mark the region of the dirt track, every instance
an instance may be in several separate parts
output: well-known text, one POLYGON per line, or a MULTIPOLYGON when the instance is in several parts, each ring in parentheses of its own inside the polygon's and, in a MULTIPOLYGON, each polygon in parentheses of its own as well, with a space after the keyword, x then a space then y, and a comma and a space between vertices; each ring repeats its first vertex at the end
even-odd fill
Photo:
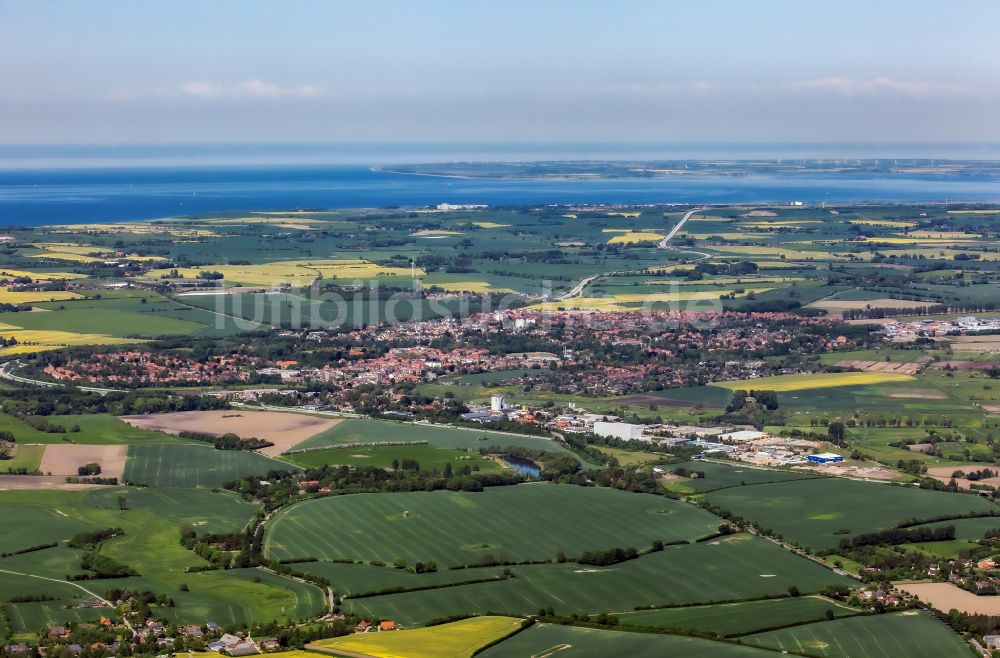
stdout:
POLYGON ((78 484, 70 484, 65 482, 65 476, 33 476, 11 475, 0 475, 0 491, 19 490, 69 489, 93 489, 102 485, 78 484))

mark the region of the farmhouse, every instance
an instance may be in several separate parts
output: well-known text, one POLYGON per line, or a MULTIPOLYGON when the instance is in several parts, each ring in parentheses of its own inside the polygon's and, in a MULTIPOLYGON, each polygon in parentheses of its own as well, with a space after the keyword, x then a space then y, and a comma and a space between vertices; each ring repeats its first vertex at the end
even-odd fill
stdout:
POLYGON ((843 462, 844 459, 842 455, 834 453, 824 453, 812 454, 807 457, 808 461, 812 463, 826 464, 831 463, 843 462))

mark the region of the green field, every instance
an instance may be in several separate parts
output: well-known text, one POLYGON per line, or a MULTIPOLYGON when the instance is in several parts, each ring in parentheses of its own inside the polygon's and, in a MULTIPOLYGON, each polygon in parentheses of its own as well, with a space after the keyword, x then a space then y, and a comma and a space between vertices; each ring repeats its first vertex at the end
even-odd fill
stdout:
POLYGON ((909 519, 927 519, 949 514, 988 513, 1000 508, 978 496, 924 490, 908 487, 869 483, 836 478, 826 478, 743 487, 736 487, 704 494, 711 503, 780 534, 786 539, 819 549, 836 547, 841 539, 855 535, 889 529, 897 522, 909 519))
POLYGON ((776 482, 780 482, 816 478, 815 474, 799 471, 786 471, 751 467, 740 464, 728 464, 705 461, 691 461, 665 466, 666 471, 671 472, 678 468, 684 468, 690 471, 705 473, 703 478, 690 478, 679 481, 671 481, 667 483, 668 488, 685 493, 702 493, 730 487, 776 482))
MULTIPOLYGON (((126 533, 102 544, 101 552, 135 569, 140 576, 105 580, 89 580, 76 584, 65 582, 65 574, 80 573, 79 552, 61 546, 1 559, 0 596, 6 599, 16 595, 47 594, 58 598, 47 606, 26 607, 24 625, 29 628, 48 611, 94 597, 87 591, 102 594, 112 587, 148 590, 170 594, 178 605, 160 610, 158 614, 172 620, 189 623, 212 620, 222 624, 313 616, 323 610, 323 597, 319 588, 254 569, 185 573, 186 568, 205 565, 205 561, 179 544, 181 526, 190 526, 200 533, 241 531, 258 509, 232 494, 193 489, 132 489, 115 486, 84 491, 0 491, 0 504, 6 517, 29 525, 31 533, 20 538, 34 544, 68 539, 80 531, 120 526, 126 533), (181 583, 188 585, 189 591, 179 591, 181 583)), ((27 548, 21 543, 11 543, 11 548, 27 548)))
MULTIPOLYGON (((38 545, 56 542, 80 532, 97 529, 95 525, 79 518, 65 516, 60 507, 42 508, 36 506, 6 505, 3 508, 3 517, 5 525, 9 528, 17 528, 17 532, 5 532, 0 535, 0 553, 12 552, 38 545)), ((0 494, 0 500, 8 500, 10 495, 0 494)), ((48 498, 43 494, 38 497, 42 499, 48 498)))
POLYGON ((564 448, 555 440, 474 429, 456 428, 442 426, 369 419, 346 418, 335 426, 296 445, 296 449, 327 447, 348 443, 368 443, 386 441, 426 441, 434 447, 477 451, 492 446, 510 447, 515 446, 564 453, 564 448))
MULTIPOLYGON (((391 618, 408 623, 422 623, 434 618, 473 612, 481 613, 532 614, 542 607, 552 606, 557 614, 610 612, 619 613, 631 611, 640 606, 685 605, 786 595, 789 586, 794 585, 803 593, 812 593, 830 585, 848 585, 853 582, 815 563, 794 555, 765 540, 742 534, 696 544, 667 547, 662 551, 608 567, 591 567, 572 563, 510 566, 516 577, 499 581, 429 590, 343 600, 344 609, 360 614, 391 618)), ((483 569, 466 569, 468 577, 477 577, 483 569)))
POLYGON ((114 608, 105 607, 91 608, 79 608, 67 607, 65 602, 58 601, 27 603, 10 603, 6 605, 14 634, 27 633, 36 633, 51 626, 70 622, 77 623, 96 623, 102 616, 114 619, 119 617, 114 608))
POLYGON ((45 450, 45 445, 23 444, 16 444, 15 452, 12 459, 0 460, 0 473, 24 468, 31 472, 37 470, 39 466, 45 450))
POLYGON ((339 496, 308 501, 280 510, 269 523, 265 538, 264 554, 273 559, 316 557, 321 559, 348 558, 392 562, 400 556, 410 562, 433 560, 440 566, 474 564, 489 554, 515 561, 555 559, 559 550, 571 557, 587 550, 634 547, 644 550, 655 540, 694 540, 717 531, 719 519, 696 508, 665 498, 610 489, 540 483, 490 488, 480 493, 440 492, 339 496))
POLYGON ((447 569, 429 573, 418 574, 408 570, 396 569, 391 566, 380 566, 323 561, 295 563, 290 565, 295 571, 322 577, 330 581, 338 594, 345 595, 359 594, 398 588, 413 589, 434 585, 459 583, 473 580, 503 576, 503 567, 479 568, 473 570, 463 569, 447 569))
POLYGON ((0 313, 0 323, 11 324, 27 329, 40 330, 63 330, 71 326, 75 332, 82 333, 102 334, 127 338, 140 337, 152 337, 173 334, 192 334, 204 328, 201 324, 172 318, 164 315, 142 314, 113 309, 101 308, 98 313, 93 309, 79 308, 71 302, 63 302, 58 306, 65 306, 65 310, 57 309, 47 313, 16 314, 0 313))
POLYGON ((986 532, 1000 528, 1000 518, 989 517, 984 518, 958 519, 931 523, 914 526, 915 529, 924 528, 934 528, 951 526, 955 528, 955 533, 956 539, 973 540, 982 539, 986 532))
POLYGON ((286 455, 281 458, 300 467, 311 468, 326 465, 348 465, 371 466, 382 468, 390 467, 394 460, 400 462, 405 459, 415 460, 419 463, 421 470, 433 470, 442 471, 449 463, 455 471, 468 466, 476 471, 495 471, 504 468, 492 459, 483 458, 478 452, 438 448, 428 445, 402 445, 400 446, 377 446, 313 450, 286 455))
POLYGON ((764 629, 803 623, 823 621, 828 611, 836 617, 854 616, 858 611, 827 599, 812 597, 796 597, 715 605, 669 608, 631 612, 619 615, 619 623, 623 625, 646 626, 677 629, 693 629, 725 636, 737 636, 764 629))
POLYGON ((663 658, 669 656, 692 658, 766 657, 774 654, 762 650, 730 643, 672 635, 659 635, 602 630, 539 623, 478 655, 484 658, 607 658, 611 656, 627 656, 631 658, 663 658))
POLYGON ((261 476, 272 470, 290 470, 294 468, 250 451, 228 450, 217 450, 210 446, 157 444, 159 445, 129 445, 124 476, 126 482, 158 487, 218 487, 227 482, 236 480, 243 476, 254 475, 261 476))
POLYGON ((12 415, 0 412, 0 430, 11 431, 18 443, 34 443, 45 444, 70 443, 99 445, 104 444, 162 443, 187 444, 195 443, 166 433, 134 427, 109 414, 52 415, 43 417, 51 425, 63 427, 68 432, 43 432, 32 427, 12 415), (75 426, 79 427, 79 431, 68 431, 75 426))
POLYGON ((969 647, 947 626, 928 614, 909 611, 901 613, 857 617, 801 626, 742 638, 743 643, 778 650, 832 658, 892 658, 904 656, 908 658, 936 658, 971 655, 969 647))

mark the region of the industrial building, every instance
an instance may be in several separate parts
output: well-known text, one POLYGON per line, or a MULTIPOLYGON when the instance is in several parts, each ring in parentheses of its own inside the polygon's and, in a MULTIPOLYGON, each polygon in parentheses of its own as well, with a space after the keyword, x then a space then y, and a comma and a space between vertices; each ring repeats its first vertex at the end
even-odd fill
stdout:
POLYGON ((610 422, 598 421, 593 423, 593 433, 599 436, 627 440, 641 440, 645 439, 644 433, 645 429, 644 425, 633 424, 620 422, 610 422))
POLYGON ((826 464, 831 463, 843 462, 844 458, 842 455, 834 453, 821 453, 808 455, 807 460, 812 463, 826 464))

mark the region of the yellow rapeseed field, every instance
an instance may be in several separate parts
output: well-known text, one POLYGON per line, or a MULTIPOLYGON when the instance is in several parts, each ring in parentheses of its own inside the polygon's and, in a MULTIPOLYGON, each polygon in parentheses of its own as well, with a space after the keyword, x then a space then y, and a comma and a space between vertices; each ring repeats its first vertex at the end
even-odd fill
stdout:
MULTIPOLYGON (((83 262, 87 263, 102 262, 108 259, 91 255, 114 250, 96 245, 84 245, 73 243, 37 243, 32 246, 44 250, 43 254, 33 254, 32 257, 39 258, 45 258, 75 262, 83 262)), ((163 256, 146 256, 130 255, 126 257, 131 260, 149 261, 166 260, 163 256)))
POLYGON ((981 237, 980 235, 961 231, 944 231, 922 230, 910 231, 906 236, 909 237, 926 238, 949 239, 977 239, 981 237))
POLYGON ((428 627, 387 632, 371 632, 321 640, 309 645, 326 648, 335 651, 340 650, 377 658, 470 658, 475 651, 489 643, 504 637, 519 628, 522 620, 517 618, 496 616, 466 618, 459 621, 428 627))
POLYGON ((630 244, 642 242, 656 242, 663 239, 664 235, 651 230, 633 231, 625 229, 602 229, 606 233, 619 233, 609 240, 609 244, 630 244))
POLYGON ((34 353, 61 348, 72 345, 108 345, 129 342, 138 342, 133 339, 127 339, 100 334, 90 334, 53 330, 39 330, 25 329, 5 325, 0 327, 0 335, 8 339, 12 337, 16 339, 18 344, 13 346, 0 348, 0 356, 6 356, 29 353, 34 353))
POLYGON ((907 244, 931 246, 952 244, 959 242, 967 241, 969 237, 958 239, 941 239, 918 237, 889 237, 875 236, 861 241, 865 242, 891 244, 907 244))
POLYGON ((724 381, 711 383, 711 385, 732 390, 768 390, 783 392, 833 387, 878 384, 894 382, 901 383, 915 381, 915 377, 911 375, 888 373, 860 372, 845 372, 843 373, 827 373, 784 375, 746 380, 724 381))
MULTIPOLYGON (((635 293, 612 295, 604 297, 578 297, 567 300, 543 302, 532 305, 531 308, 550 311, 560 310, 605 311, 634 311, 644 304, 715 300, 719 299, 723 294, 731 294, 730 290, 683 292, 671 293, 635 293)), ((737 297, 741 297, 747 294, 765 292, 773 288, 745 288, 737 297)))
POLYGON ((164 234, 176 237, 207 237, 217 235, 213 231, 166 224, 152 223, 119 223, 117 224, 80 224, 58 225, 50 228, 57 233, 76 233, 83 232, 149 234, 164 234))
POLYGON ((509 227, 509 224, 504 224, 487 221, 475 221, 477 222, 472 222, 472 224, 481 228, 488 229, 507 227, 509 227))
POLYGON ((23 304, 35 302, 56 301, 61 301, 81 298, 82 296, 75 293, 63 291, 11 291, 5 287, 0 287, 0 303, 13 304, 23 304))
POLYGON ((852 224, 863 225, 881 226, 893 228, 907 228, 916 225, 916 222, 910 221, 887 220, 875 219, 857 219, 848 221, 852 224))
POLYGON ((513 293, 516 291, 506 288, 494 288, 489 282, 481 281, 447 282, 425 281, 425 287, 437 287, 449 292, 488 293, 513 293))
MULTIPOLYGON (((187 279, 197 279, 200 273, 204 271, 223 273, 223 281, 227 283, 237 283, 254 286, 269 286, 286 284, 295 287, 309 286, 318 278, 357 279, 366 279, 384 276, 409 276, 411 269, 402 267, 386 267, 361 259, 330 260, 294 260, 252 265, 208 265, 198 268, 177 268, 178 274, 187 279)), ((147 277, 157 279, 171 272, 169 268, 148 271, 147 277)), ((417 268, 416 274, 424 274, 424 270, 417 268)))
POLYGON ((4 268, 0 268, 0 278, 8 278, 27 277, 34 280, 39 279, 45 280, 64 279, 74 279, 85 278, 87 275, 68 272, 47 272, 24 270, 4 268))

